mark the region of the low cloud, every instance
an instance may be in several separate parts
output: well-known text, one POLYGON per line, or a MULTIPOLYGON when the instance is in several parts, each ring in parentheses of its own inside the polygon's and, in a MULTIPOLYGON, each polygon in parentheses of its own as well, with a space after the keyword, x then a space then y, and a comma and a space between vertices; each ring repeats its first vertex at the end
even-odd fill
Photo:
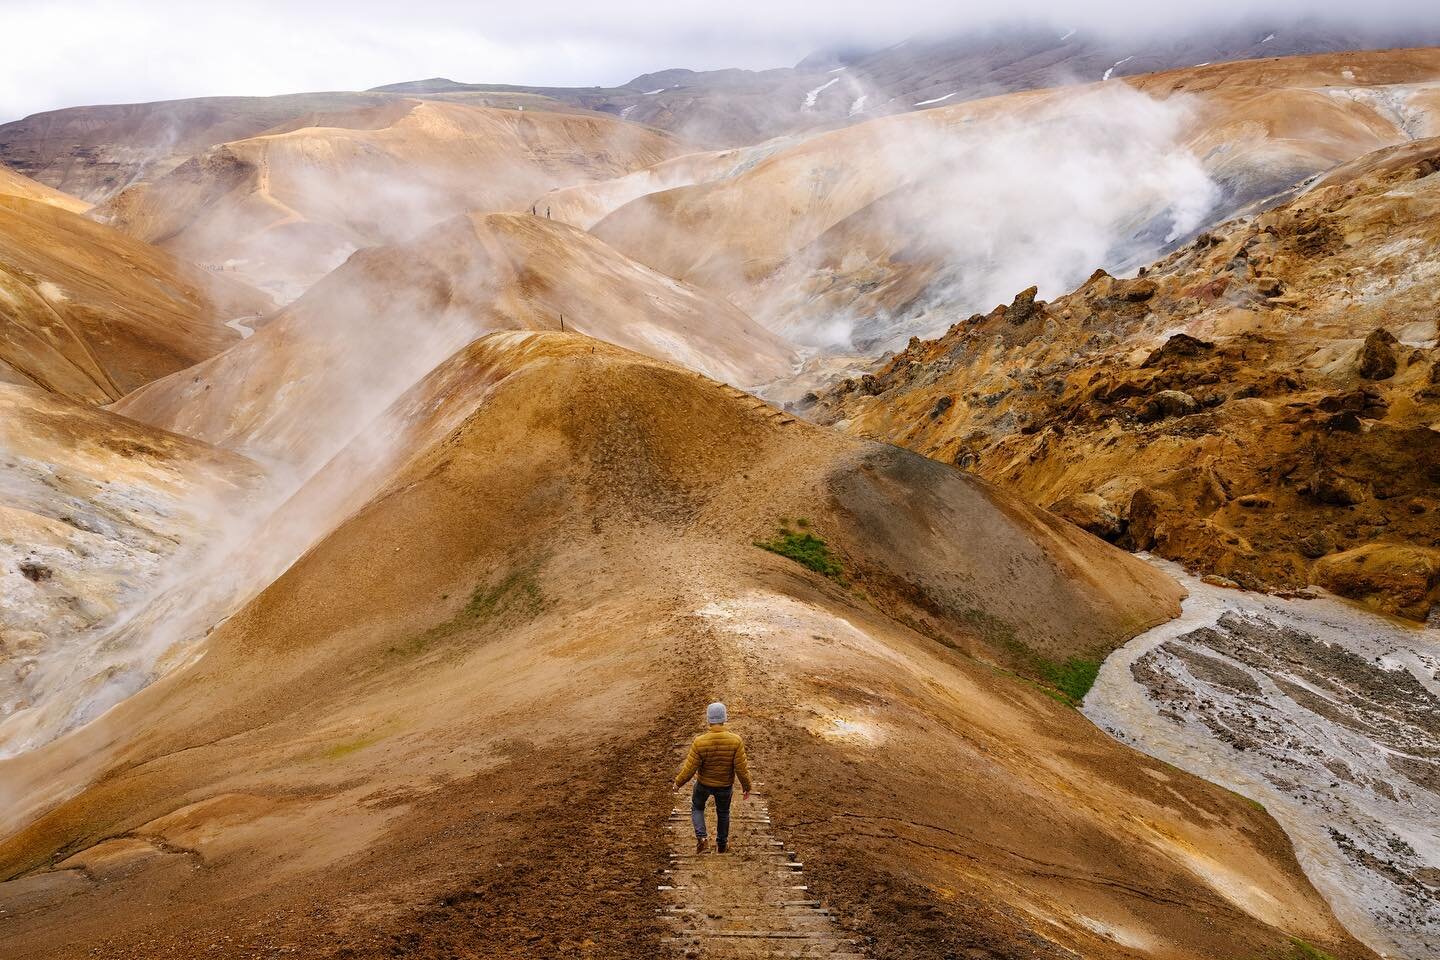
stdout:
MULTIPOLYGON (((504 6, 443 0, 405 6, 368 0, 281 3, 276 0, 180 5, 153 0, 53 0, 43 3, 5 1, 0 12, 8 42, 0 66, 0 121, 63 106, 213 95, 260 95, 313 90, 355 89, 437 75, 478 82, 565 85, 618 84, 644 72, 671 67, 759 69, 790 65, 816 48, 839 45, 883 45, 909 36, 1026 20, 1106 32, 1151 32, 1190 25, 1212 27, 1262 17, 1275 24, 1316 17, 1360 23, 1362 12, 1349 3, 1237 0, 1221 12, 1165 8, 1135 0, 1031 0, 1003 7, 938 5, 920 0, 838 0, 784 4, 747 0, 724 4, 667 4, 622 0, 598 6, 551 0, 504 6)), ((1434 16, 1429 3, 1390 0, 1364 5, 1363 24, 1426 23, 1434 16)))

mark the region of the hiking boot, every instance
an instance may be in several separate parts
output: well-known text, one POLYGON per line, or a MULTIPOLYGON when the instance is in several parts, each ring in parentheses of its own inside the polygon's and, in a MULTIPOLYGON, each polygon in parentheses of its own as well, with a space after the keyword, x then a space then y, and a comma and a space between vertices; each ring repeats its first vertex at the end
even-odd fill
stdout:
POLYGON ((727 844, 723 842, 717 842, 717 852, 721 854, 726 853, 727 849, 727 844))
POLYGON ((707 852, 708 843, 706 837, 697 837, 696 844, 696 855, 707 852))

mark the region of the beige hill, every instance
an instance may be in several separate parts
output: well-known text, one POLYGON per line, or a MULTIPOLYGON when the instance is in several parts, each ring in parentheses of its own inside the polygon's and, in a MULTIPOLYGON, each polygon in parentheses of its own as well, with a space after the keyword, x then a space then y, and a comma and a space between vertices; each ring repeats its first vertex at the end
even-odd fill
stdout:
POLYGON ((1440 337, 1440 287, 1432 258, 1440 215, 1440 140, 1429 139, 1378 152, 1339 168, 1284 205, 1219 226, 1127 281, 1099 272, 1075 291, 1046 305, 1029 290, 1008 306, 957 324, 938 340, 913 342, 872 374, 848 381, 824 396, 816 415, 970 468, 1033 502, 1050 505, 1108 539, 1158 553, 1253 588, 1299 588, 1314 582, 1392 613, 1423 620, 1440 594, 1440 337))
POLYGON ((370 107, 286 124, 267 134, 225 143, 189 160, 161 179, 125 190, 97 209, 97 215, 123 230, 200 263, 233 270, 290 300, 360 247, 405 240, 421 230, 461 212, 526 211, 535 197, 555 187, 618 176, 683 152, 669 135, 599 116, 492 109, 456 103, 388 99, 370 107))
POLYGON ((1413 138, 1440 135, 1440 47, 1405 50, 1333 53, 1219 64, 1140 76, 1128 80, 1138 90, 1160 98, 1186 93, 1198 99, 1200 114, 1190 142, 1220 181, 1243 199, 1259 199, 1336 164, 1413 138))
MULTIPOLYGON (((718 695, 730 700, 777 819, 844 923, 908 957, 1200 957, 1289 954, 1300 939, 1341 959, 1373 957, 1343 933, 1300 872, 1277 825, 1245 800, 1115 744, 1078 714, 995 664, 1044 680, 1039 663, 1102 652, 1175 609, 1176 588, 1156 571, 963 473, 906 452, 811 427, 699 376, 576 335, 505 333, 478 340, 418 385, 390 414, 402 442, 348 518, 206 642, 205 656, 45 749, 0 764, 11 800, 0 833, 0 934, 14 957, 292 954, 312 956, 655 956, 663 952, 655 883, 668 846, 669 778, 700 705, 718 695), (824 542, 838 568, 830 578, 755 546, 786 519, 824 542)), ((366 472, 377 460, 363 435, 320 476, 366 472)))
POLYGON ((46 203, 77 214, 83 213, 91 207, 89 203, 24 176, 5 165, 0 163, 0 196, 11 196, 46 203))
POLYGON ((453 351, 486 330, 501 329, 556 329, 560 326, 680 363, 723 380, 746 385, 787 374, 794 363, 791 348, 729 305, 631 261, 574 227, 526 214, 470 215, 452 219, 406 245, 365 249, 246 339, 221 355, 128 396, 114 408, 127 416, 262 458, 312 468, 321 464, 390 402, 453 351))
MULTIPOLYGON (((1037 188, 1067 174, 1064 151, 1076 145, 1104 153, 1154 126, 1163 117, 1129 125, 1127 115, 1156 109, 1173 111, 1174 145, 1190 150, 1221 192, 1208 216, 1215 220, 1344 160, 1440 130, 1440 49, 1316 55, 1191 68, 1101 84, 1018 93, 876 120, 812 137, 762 159, 737 174, 664 189, 634 199, 595 224, 594 232, 608 243, 663 272, 719 292, 779 332, 825 327, 838 313, 861 328, 861 340, 895 335, 902 327, 943 329, 957 299, 986 292, 967 287, 955 264, 983 249, 985 238, 1026 215, 995 212, 993 228, 973 237, 963 231, 977 208, 993 202, 989 187, 1033 175, 1037 188), (1160 105, 1121 96, 1121 89, 1139 91, 1160 105), (1009 156, 986 142, 1014 142, 1009 156)), ((1116 241, 1157 229, 1143 219, 1154 211, 1141 204, 1116 225, 1116 241)), ((1017 247, 1065 246, 1065 223, 1033 224, 1038 234, 1017 247)), ((1150 173, 1155 159, 1147 147, 1136 157, 1136 180, 1150 173)), ((1023 209, 1026 195, 1006 192, 1002 200, 1023 209)), ((1087 270, 1107 249, 1081 255, 1087 270)), ((1195 185, 1181 182, 1175 192, 1196 193, 1195 185)), ((1165 238, 1163 229, 1150 239, 1156 249, 1165 238)))
POLYGON ((588 230, 615 210, 636 199, 662 191, 736 176, 768 157, 796 142, 796 138, 779 138, 750 147, 685 154, 641 169, 618 178, 560 188, 549 192, 538 198, 534 205, 537 212, 588 230))
POLYGON ((82 106, 40 113, 0 126, 5 161, 34 179, 96 204, 135 182, 159 178, 192 156, 224 142, 251 137, 299 117, 361 108, 387 101, 388 97, 369 93, 336 92, 291 94, 272 97, 217 97, 147 103, 82 106))
POLYGON ((7 171, 0 178, 0 381, 36 386, 84 403, 108 403, 155 379, 197 363, 239 340, 240 334, 224 324, 232 318, 259 313, 272 305, 266 296, 229 278, 218 277, 181 261, 170 254, 78 215, 85 205, 7 171))

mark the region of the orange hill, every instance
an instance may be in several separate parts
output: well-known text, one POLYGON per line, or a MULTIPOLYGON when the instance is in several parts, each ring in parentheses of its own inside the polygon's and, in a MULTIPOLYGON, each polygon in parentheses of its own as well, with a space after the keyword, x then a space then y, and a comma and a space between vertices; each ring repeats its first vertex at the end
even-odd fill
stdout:
POLYGON ((260 313, 271 306, 267 297, 250 288, 183 263, 170 254, 78 215, 67 198, 8 173, 0 185, 0 314, 0 381, 38 386, 74 400, 89 403, 108 403, 151 381, 210 357, 241 337, 225 320, 260 313))
MULTIPOLYGON (((1175 609, 1175 586, 1149 567, 956 471, 915 455, 810 427, 693 374, 573 335, 498 333, 473 344, 417 386, 395 413, 405 455, 374 478, 357 509, 271 587, 211 635, 204 655, 72 735, 0 767, 12 794, 0 856, 0 935, 19 957, 182 951, 229 958, 279 950, 333 956, 567 955, 641 958, 661 953, 654 873, 664 861, 669 776, 697 708, 719 694, 729 700, 796 849, 845 921, 916 958, 955 955, 1132 957, 1136 948, 1175 959, 1289 950, 1294 936, 1345 960, 1373 957, 1347 937, 1301 874, 1277 825, 1245 800, 1116 745, 1067 706, 990 664, 1005 664, 1045 684, 1044 664, 1103 652, 1175 609), (828 577, 756 546, 785 519, 825 541, 838 568, 828 577)), ((349 473, 376 461, 364 435, 326 471, 349 473)))
POLYGON ((1422 620, 1440 597, 1440 429, 1440 288, 1433 262, 1440 212, 1440 137, 1389 149, 1340 167, 1285 204, 1217 227, 1128 280, 1097 272, 1083 286, 1049 304, 1036 300, 1033 287, 1006 307, 960 322, 935 341, 914 341, 871 374, 844 382, 823 396, 814 415, 970 468, 1031 501, 1052 506, 1100 535, 1257 589, 1296 589, 1313 582, 1386 611, 1422 620))
POLYGON ((83 213, 89 209, 91 204, 40 183, 22 175, 0 163, 0 196, 12 196, 46 203, 77 214, 83 213))

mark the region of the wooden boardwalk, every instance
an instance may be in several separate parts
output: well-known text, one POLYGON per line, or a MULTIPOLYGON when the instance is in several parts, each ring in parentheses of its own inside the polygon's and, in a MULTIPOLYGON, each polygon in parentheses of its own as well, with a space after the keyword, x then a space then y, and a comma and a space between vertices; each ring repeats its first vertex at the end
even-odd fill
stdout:
POLYGON ((772 833, 767 804, 758 793, 742 802, 737 788, 732 811, 729 850, 723 855, 714 851, 714 805, 707 807, 711 852, 696 856, 687 789, 667 819, 671 842, 668 868, 659 889, 668 904, 659 911, 666 941, 679 956, 729 958, 832 958, 836 960, 863 960, 864 956, 856 939, 841 929, 825 906, 811 895, 804 878, 803 866, 772 833))

